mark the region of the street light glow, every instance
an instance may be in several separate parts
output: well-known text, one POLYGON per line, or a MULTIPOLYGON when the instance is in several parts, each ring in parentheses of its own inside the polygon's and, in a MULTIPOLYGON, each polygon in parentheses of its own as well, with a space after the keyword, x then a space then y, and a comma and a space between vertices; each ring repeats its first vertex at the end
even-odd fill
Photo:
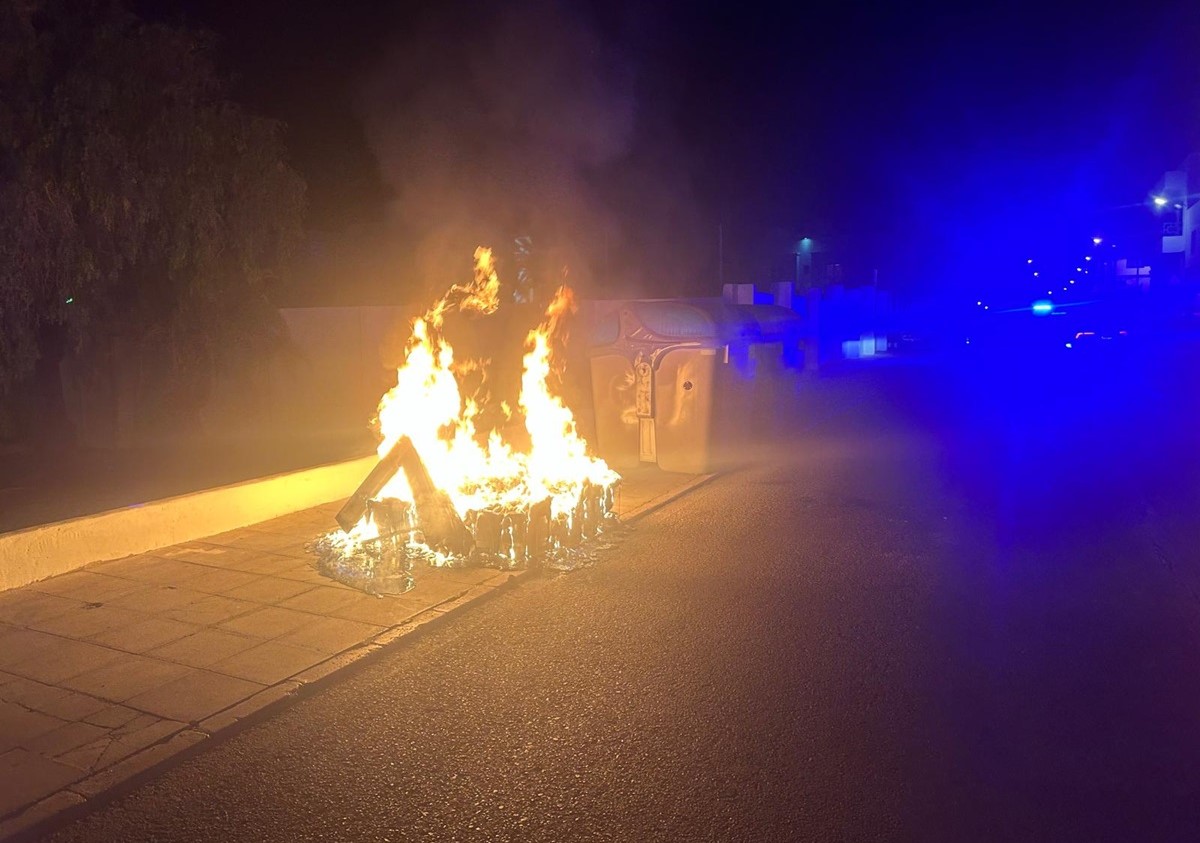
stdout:
POLYGON ((1092 237, 1092 241, 1094 245, 1100 245, 1102 242, 1102 238, 1098 236, 1092 237))
POLYGON ((1168 202, 1167 198, 1162 196, 1153 196, 1153 202, 1157 207, 1161 208, 1166 206, 1168 202))

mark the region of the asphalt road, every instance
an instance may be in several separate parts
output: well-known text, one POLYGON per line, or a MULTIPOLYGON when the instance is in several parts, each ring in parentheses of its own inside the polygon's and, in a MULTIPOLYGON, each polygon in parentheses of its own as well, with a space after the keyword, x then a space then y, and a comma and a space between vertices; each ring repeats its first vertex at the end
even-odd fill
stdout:
POLYGON ((1031 392, 1020 376, 987 383, 938 369, 889 367, 826 380, 819 387, 824 412, 756 454, 753 462, 638 522, 594 567, 524 585, 383 656, 53 835, 53 841, 377 841, 1196 840, 1200 827, 1200 559, 1188 424, 1177 417, 1183 388, 1164 373, 1151 400, 1144 377, 1043 380, 1031 392))

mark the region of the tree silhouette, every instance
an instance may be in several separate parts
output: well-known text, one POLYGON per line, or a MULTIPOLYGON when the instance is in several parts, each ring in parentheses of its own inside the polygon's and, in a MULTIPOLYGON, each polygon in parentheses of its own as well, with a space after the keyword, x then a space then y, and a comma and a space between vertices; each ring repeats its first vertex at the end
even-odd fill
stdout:
POLYGON ((205 34, 142 21, 113 0, 11 0, 0 7, 0 398, 30 376, 38 360, 68 347, 85 352, 90 345, 118 336, 155 349, 180 395, 195 390, 238 353, 270 337, 272 312, 264 296, 270 279, 299 240, 305 184, 286 162, 281 124, 251 114, 232 102, 212 60, 212 44, 205 34))

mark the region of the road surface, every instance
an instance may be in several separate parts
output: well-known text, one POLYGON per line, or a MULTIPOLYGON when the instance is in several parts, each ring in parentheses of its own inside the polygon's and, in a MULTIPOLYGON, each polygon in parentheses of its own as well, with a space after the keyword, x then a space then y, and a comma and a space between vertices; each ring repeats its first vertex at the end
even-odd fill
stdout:
POLYGON ((592 568, 523 585, 400 647, 52 835, 54 841, 379 841, 1196 840, 1200 823, 1200 536, 1195 524, 1194 428, 1178 417, 1189 403, 1175 372, 1076 377, 978 379, 972 370, 884 366, 822 380, 815 410, 747 465, 638 522, 592 568))

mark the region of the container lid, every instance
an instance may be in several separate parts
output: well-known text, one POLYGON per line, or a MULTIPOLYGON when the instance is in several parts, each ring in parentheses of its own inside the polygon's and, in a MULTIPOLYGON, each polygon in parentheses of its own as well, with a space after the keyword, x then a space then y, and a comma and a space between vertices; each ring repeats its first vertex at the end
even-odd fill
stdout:
POLYGON ((707 298, 611 301, 606 303, 610 309, 595 319, 590 332, 590 342, 593 347, 611 345, 622 339, 666 344, 690 341, 710 346, 771 342, 799 335, 802 319, 789 309, 772 305, 733 305, 718 297, 707 298))

